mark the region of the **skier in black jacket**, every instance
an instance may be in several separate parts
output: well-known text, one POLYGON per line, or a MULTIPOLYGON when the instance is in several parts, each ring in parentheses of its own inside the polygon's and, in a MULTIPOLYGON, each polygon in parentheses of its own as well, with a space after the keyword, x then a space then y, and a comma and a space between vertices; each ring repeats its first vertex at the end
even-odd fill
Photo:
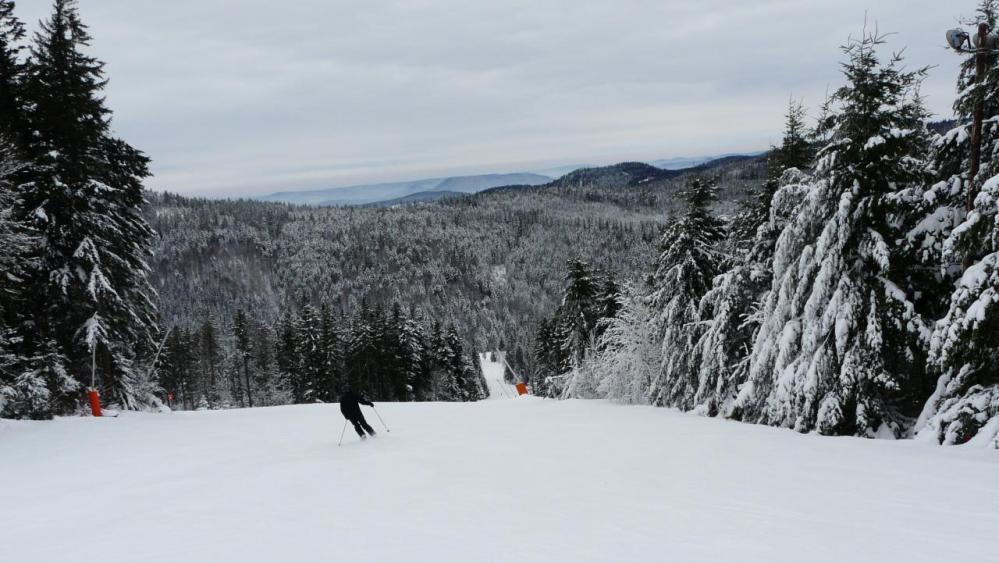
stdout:
POLYGON ((348 390, 341 396, 340 403, 340 408, 341 412, 346 419, 351 422, 355 430, 362 439, 366 439, 365 430, 368 435, 375 436, 375 431, 366 421, 362 413, 359 405, 364 405, 374 407, 373 403, 365 399, 363 396, 355 394, 352 390, 348 390))

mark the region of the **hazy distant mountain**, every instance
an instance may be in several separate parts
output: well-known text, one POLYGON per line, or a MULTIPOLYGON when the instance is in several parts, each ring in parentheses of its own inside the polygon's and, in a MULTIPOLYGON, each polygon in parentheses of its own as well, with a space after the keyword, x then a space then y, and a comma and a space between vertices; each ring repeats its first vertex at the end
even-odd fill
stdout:
POLYGON ((444 190, 446 191, 434 191, 420 192, 399 198, 370 203, 365 205, 372 206, 391 207, 391 206, 415 203, 424 203, 436 201, 449 198, 465 196, 469 194, 462 192, 444 190))
MULTIPOLYGON (((680 170, 698 167, 709 162, 730 157, 741 156, 758 156, 765 151, 746 153, 730 153, 717 155, 690 157, 675 157, 644 162, 647 164, 665 170, 680 170)), ((557 180, 579 170, 603 168, 602 166, 590 164, 577 164, 552 167, 541 170, 534 170, 535 173, 551 177, 557 180)))
POLYGON ((550 177, 556 180, 577 170, 588 168, 592 168, 596 166, 591 164, 575 164, 573 165, 566 165, 553 167, 541 170, 535 170, 534 173, 550 177))
POLYGON ((471 176, 462 176, 353 186, 310 191, 280 192, 257 198, 258 200, 306 205, 361 205, 398 199, 425 192, 447 192, 474 193, 494 187, 509 185, 539 185, 551 182, 551 177, 530 173, 511 173, 509 174, 491 174, 471 176))
POLYGON ((661 159, 647 162, 651 165, 666 170, 676 170, 690 168, 698 166, 718 157, 710 156, 704 156, 700 157, 676 157, 665 159, 661 159))
MULTIPOLYGON (((538 186, 570 178, 574 183, 584 179, 594 180, 594 174, 601 176, 611 168, 579 164, 553 167, 533 172, 461 176, 361 185, 320 190, 279 192, 256 198, 261 201, 282 202, 303 205, 325 206, 342 205, 396 205, 406 203, 433 201, 456 194, 471 194, 498 187, 513 186, 538 186)), ((675 171, 696 168, 711 162, 717 162, 732 158, 756 157, 763 152, 742 154, 730 154, 695 157, 677 157, 640 163, 664 171, 675 171)), ((651 179, 660 177, 655 171, 637 167, 638 163, 632 163, 627 171, 616 167, 612 173, 626 173, 651 179)), ((602 181, 618 181, 600 177, 602 181)))
POLYGON ((766 151, 758 151, 747 153, 731 153, 719 155, 694 157, 676 157, 651 161, 647 163, 655 167, 667 170, 678 170, 696 167, 709 162, 730 157, 743 156, 757 156, 766 151))
POLYGON ((632 187, 656 181, 669 179, 678 176, 679 172, 664 169, 640 162, 626 162, 608 166, 579 169, 562 177, 552 184, 559 186, 583 186, 603 188, 614 187, 632 187))

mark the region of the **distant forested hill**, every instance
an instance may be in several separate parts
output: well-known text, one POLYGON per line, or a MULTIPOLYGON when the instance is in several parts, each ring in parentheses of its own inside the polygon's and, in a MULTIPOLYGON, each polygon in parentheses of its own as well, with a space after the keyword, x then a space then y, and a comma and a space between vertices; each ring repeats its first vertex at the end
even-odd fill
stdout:
MULTIPOLYGON (((197 326, 209 319, 225 329, 239 308, 260 322, 273 323, 287 311, 307 303, 349 313, 361 304, 392 306, 394 302, 431 320, 454 324, 467 342, 480 350, 500 346, 513 350, 517 361, 527 361, 530 337, 538 320, 555 309, 564 281, 566 260, 577 258, 610 272, 617 280, 628 280, 647 270, 662 226, 676 208, 676 195, 691 174, 660 170, 640 163, 578 171, 543 187, 497 188, 479 194, 436 202, 383 208, 303 207, 256 201, 214 201, 154 194, 147 216, 159 236, 152 267, 164 326, 197 326)), ((757 158, 698 168, 693 172, 720 174, 724 208, 730 208, 762 175, 765 159, 757 158)))
POLYGON ((353 186, 318 190, 290 192, 280 192, 256 198, 261 201, 320 206, 351 205, 363 205, 405 198, 413 195, 439 192, 476 193, 489 188, 513 184, 536 185, 545 184, 551 181, 550 177, 532 173, 507 173, 449 177, 353 186))

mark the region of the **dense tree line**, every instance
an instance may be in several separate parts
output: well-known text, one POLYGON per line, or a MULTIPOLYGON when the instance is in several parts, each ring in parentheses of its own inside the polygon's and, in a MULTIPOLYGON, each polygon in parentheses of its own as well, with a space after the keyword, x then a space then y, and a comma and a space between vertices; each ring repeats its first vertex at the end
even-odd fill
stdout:
MULTIPOLYGON (((917 90, 925 70, 906 71, 899 55, 881 60, 881 36, 867 34, 845 45, 844 85, 830 97, 814 129, 806 132, 803 107, 791 103, 783 143, 771 152, 768 177, 735 217, 720 217, 708 204, 715 196, 709 179, 692 182, 686 194, 687 210, 665 228, 658 253, 645 284, 626 284, 618 296, 619 312, 596 323, 583 362, 557 366, 538 358, 534 389, 552 393, 545 381, 566 375, 571 396, 642 402, 808 432, 875 437, 919 437, 948 444, 976 441, 999 447, 999 207, 999 181, 996 170, 999 75, 997 55, 989 54, 988 74, 975 82, 973 62, 965 65, 959 78, 955 128, 940 134, 932 133, 917 90), (983 100, 986 113, 982 172, 969 179, 970 123, 976 100, 983 100)), ((998 3, 985 0, 979 12, 994 28, 998 3)), ((546 351, 552 335, 541 330, 537 350, 546 351)))
POLYGON ((85 54, 91 39, 73 0, 55 0, 52 12, 30 42, 10 0, 0 1, 0 196, 4 212, 0 216, 0 262, 4 266, 0 284, 0 416, 44 418, 74 410, 91 384, 99 388, 108 401, 127 407, 136 407, 149 396, 150 382, 136 361, 158 330, 146 260, 150 256, 152 232, 142 214, 144 178, 148 176, 147 157, 111 133, 111 114, 101 93, 106 83, 101 62, 85 54))
MULTIPOLYGON (((221 325, 230 325, 238 309, 243 309, 253 322, 271 325, 304 302, 341 311, 358 311, 362 303, 389 308, 396 302, 419 311, 426 318, 453 325, 468 350, 504 349, 518 373, 530 370, 531 333, 537 320, 558 305, 565 262, 575 256, 584 256, 616 276, 646 268, 667 207, 644 207, 638 212, 611 203, 587 201, 544 192, 524 193, 513 190, 448 202, 384 208, 310 208, 263 202, 198 200, 170 195, 152 195, 147 217, 159 235, 152 264, 152 281, 159 295, 160 311, 165 324, 193 327, 202 323, 207 312, 221 325)), ((675 190, 671 183, 659 187, 665 194, 675 190)))
POLYGON ((174 327, 165 341, 158 369, 164 400, 175 408, 196 409, 262 406, 337 401, 347 388, 379 401, 471 401, 486 398, 486 388, 479 365, 465 349, 465 344, 453 326, 442 327, 440 323, 425 324, 418 315, 405 313, 397 303, 391 309, 363 304, 353 316, 337 314, 329 308, 304 304, 271 323, 261 322, 239 309, 227 327, 210 318, 194 328, 174 327))

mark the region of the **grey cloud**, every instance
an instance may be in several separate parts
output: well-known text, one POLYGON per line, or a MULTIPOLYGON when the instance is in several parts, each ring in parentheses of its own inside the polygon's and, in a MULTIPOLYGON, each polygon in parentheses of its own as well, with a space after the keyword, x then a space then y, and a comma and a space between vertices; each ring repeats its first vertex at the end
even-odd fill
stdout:
MULTIPOLYGON (((95 38, 92 52, 107 62, 111 83, 108 94, 118 133, 154 158, 154 189, 249 195, 277 189, 302 189, 468 172, 500 172, 572 162, 594 162, 763 149, 779 134, 782 113, 789 94, 817 107, 827 89, 839 85, 839 46, 867 20, 895 33, 889 47, 905 47, 910 66, 936 65, 923 89, 932 112, 948 115, 959 57, 943 49, 942 31, 975 8, 972 0, 956 7, 934 0, 716 0, 518 1, 472 2, 465 0, 290 0, 279 3, 261 0, 80 0, 81 11, 95 38)), ((46 0, 21 0, 18 13, 32 24, 48 12, 46 0)))

